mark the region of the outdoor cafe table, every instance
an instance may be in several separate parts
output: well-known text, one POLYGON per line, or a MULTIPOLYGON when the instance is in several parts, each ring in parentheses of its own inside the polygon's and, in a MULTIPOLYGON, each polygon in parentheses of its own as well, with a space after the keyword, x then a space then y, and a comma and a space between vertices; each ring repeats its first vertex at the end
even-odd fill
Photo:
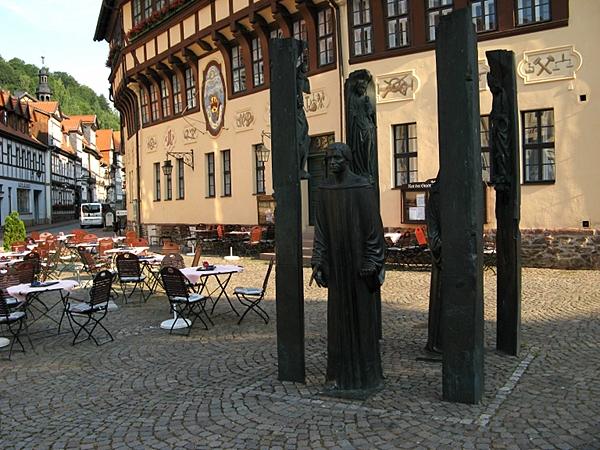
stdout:
MULTIPOLYGON (((233 311, 238 315, 240 314, 235 310, 230 299, 225 290, 233 274, 244 271, 241 266, 233 265, 217 265, 211 270, 205 270, 201 267, 192 267, 181 269, 182 274, 186 277, 191 284, 199 286, 198 293, 202 294, 203 289, 207 289, 206 297, 210 298, 213 303, 211 316, 219 299, 224 295, 233 311), (208 289, 207 282, 209 277, 214 277, 218 286, 211 290, 208 289)), ((190 324, 189 320, 181 318, 177 319, 173 318, 162 322, 160 326, 164 329, 176 329, 188 327, 190 324)))
MULTIPOLYGON (((226 298, 232 310, 239 316, 226 292, 226 288, 231 278, 234 273, 239 273, 243 271, 243 267, 235 265, 217 265, 211 270, 205 270, 201 267, 192 267, 181 269, 182 274, 186 277, 191 284, 199 286, 198 293, 202 294, 202 291, 206 289, 206 297, 210 299, 213 303, 211 311, 212 316, 216 305, 222 296, 226 298), (211 276, 217 281, 217 286, 211 291, 207 285, 207 281, 211 276)), ((178 319, 173 328, 184 328, 190 325, 186 319, 178 319)), ((170 319, 161 323, 161 328, 170 329, 174 319, 170 319)))
POLYGON ((25 259, 21 258, 12 258, 14 259, 6 260, 0 260, 0 269, 5 269, 16 263, 21 262, 25 259))
POLYGON ((131 253, 138 256, 149 249, 149 247, 145 246, 141 246, 143 247, 124 247, 109 249, 104 251, 105 254, 115 254, 126 253, 131 253))
POLYGON ((64 309, 69 293, 80 284, 74 280, 58 280, 43 283, 39 286, 30 286, 32 284, 24 283, 9 287, 7 289, 8 294, 20 301, 25 303, 25 308, 30 310, 33 302, 37 300, 41 303, 44 309, 42 310, 34 306, 32 306, 42 314, 28 323, 33 323, 39 320, 43 317, 46 317, 58 324, 58 332, 60 332, 60 328, 64 314, 64 309), (60 294, 60 299, 48 305, 41 299, 40 295, 49 292, 58 291, 60 294), (50 311, 51 311, 60 304, 63 305, 60 322, 49 316, 50 311))

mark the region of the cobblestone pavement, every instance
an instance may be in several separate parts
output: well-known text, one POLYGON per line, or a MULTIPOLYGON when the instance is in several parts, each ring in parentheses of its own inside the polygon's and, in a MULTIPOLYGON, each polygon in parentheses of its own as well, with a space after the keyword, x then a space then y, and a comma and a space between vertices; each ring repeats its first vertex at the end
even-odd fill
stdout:
MULTIPOLYGON (((502 356, 495 351, 495 274, 485 272, 486 312, 485 394, 481 404, 474 406, 441 402, 441 365, 417 360, 425 344, 429 274, 425 272, 388 272, 383 291, 384 336, 382 352, 386 388, 364 402, 353 402, 320 396, 326 360, 325 291, 314 286, 305 288, 307 384, 277 381, 275 319, 267 325, 251 313, 239 327, 226 302, 217 306, 214 326, 207 332, 197 325, 189 337, 169 335, 157 325, 170 315, 165 297, 158 294, 142 305, 133 301, 110 314, 106 323, 116 340, 98 348, 91 341, 72 347, 70 334, 34 339, 35 352, 14 353, 12 361, 0 360, 0 448, 115 448, 152 449, 175 448, 329 448, 333 449, 452 448, 600 448, 600 272, 523 269, 522 351, 519 357, 502 356)), ((232 285, 260 285, 266 266, 265 262, 242 260, 246 271, 232 280, 232 285)), ((274 286, 272 281, 265 304, 272 319, 275 315, 274 286)), ((310 273, 305 269, 305 283, 310 273)))

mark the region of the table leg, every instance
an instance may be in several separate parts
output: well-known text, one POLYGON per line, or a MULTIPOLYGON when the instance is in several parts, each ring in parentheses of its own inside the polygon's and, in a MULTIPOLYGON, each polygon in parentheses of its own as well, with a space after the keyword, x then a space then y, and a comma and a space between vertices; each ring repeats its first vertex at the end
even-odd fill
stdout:
POLYGON ((161 322, 160 327, 163 329, 167 329, 169 330, 186 328, 190 326, 192 322, 188 319, 182 318, 177 318, 177 315, 174 310, 173 315, 173 319, 169 319, 161 322))
POLYGON ((239 314, 233 305, 226 291, 226 288, 231 278, 233 273, 229 273, 226 279, 222 282, 218 275, 216 273, 214 276, 216 279, 219 287, 210 292, 209 296, 213 302, 213 305, 211 309, 211 315, 213 314, 215 309, 216 305, 222 296, 224 295, 228 302, 231 308, 238 317, 239 314), (219 291, 218 296, 213 301, 212 294, 219 291))

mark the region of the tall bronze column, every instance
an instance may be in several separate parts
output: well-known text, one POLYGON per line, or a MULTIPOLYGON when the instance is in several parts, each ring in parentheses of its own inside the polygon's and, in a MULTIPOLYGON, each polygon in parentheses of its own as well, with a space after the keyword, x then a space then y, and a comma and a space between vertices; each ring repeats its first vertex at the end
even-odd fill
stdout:
POLYGON ((278 376, 280 381, 305 382, 304 322, 301 217, 301 196, 299 172, 298 139, 296 128, 298 122, 296 74, 300 42, 290 38, 270 40, 271 83, 270 92, 272 163, 274 194, 276 202, 275 217, 276 261, 276 293, 278 376))
POLYGON ((490 116, 490 133, 491 181, 496 191, 496 220, 497 224, 496 241, 497 281, 497 350, 512 355, 518 355, 520 343, 521 303, 521 237, 519 228, 520 216, 520 180, 518 114, 517 94, 514 52, 505 50, 486 51, 489 67, 488 84, 493 95, 492 110, 490 116))
POLYGON ((443 360, 443 399, 449 401, 467 403, 477 403, 481 401, 484 385, 483 324, 483 268, 482 264, 483 206, 480 131, 477 43, 470 8, 463 8, 442 17, 437 31, 436 50, 440 160, 440 218, 443 231, 441 289, 443 301, 442 316, 443 360))

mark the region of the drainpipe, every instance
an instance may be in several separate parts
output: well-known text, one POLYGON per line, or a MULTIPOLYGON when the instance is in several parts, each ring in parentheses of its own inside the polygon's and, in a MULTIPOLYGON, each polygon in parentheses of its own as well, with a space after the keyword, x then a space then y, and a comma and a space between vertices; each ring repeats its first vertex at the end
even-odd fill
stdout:
POLYGON ((137 228, 137 232, 138 236, 141 236, 141 201, 140 170, 139 147, 139 127, 135 134, 136 136, 136 189, 137 203, 136 201, 137 228))
POLYGON ((334 10, 336 25, 336 41, 338 65, 339 98, 340 102, 340 141, 344 142, 345 135, 344 120, 344 82, 345 76, 344 72, 343 55, 341 39, 341 20, 339 7, 335 0, 329 0, 329 3, 334 10))

